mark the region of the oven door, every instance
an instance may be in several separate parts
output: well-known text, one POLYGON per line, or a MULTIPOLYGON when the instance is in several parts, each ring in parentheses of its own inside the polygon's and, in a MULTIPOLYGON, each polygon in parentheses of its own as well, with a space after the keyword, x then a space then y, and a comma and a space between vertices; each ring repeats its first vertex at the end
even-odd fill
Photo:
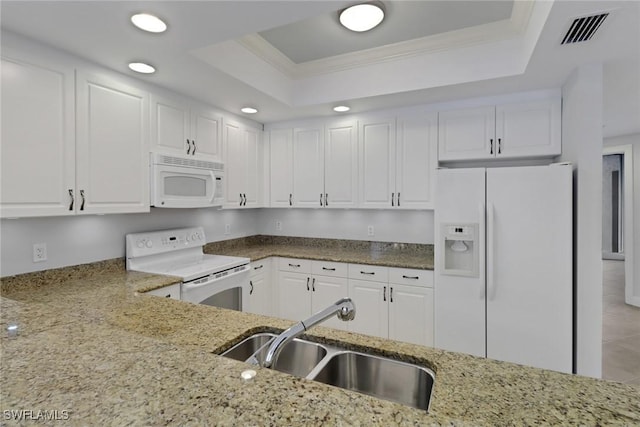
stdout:
POLYGON ((243 266, 234 268, 225 272, 215 273, 207 277, 182 284, 181 299, 188 302, 213 306, 235 310, 242 311, 243 305, 243 301, 247 301, 249 289, 249 277, 250 267, 248 264, 243 266))
POLYGON ((151 206, 170 208, 189 208, 221 206, 223 201, 223 173, 214 170, 154 164, 152 168, 151 181, 151 206))

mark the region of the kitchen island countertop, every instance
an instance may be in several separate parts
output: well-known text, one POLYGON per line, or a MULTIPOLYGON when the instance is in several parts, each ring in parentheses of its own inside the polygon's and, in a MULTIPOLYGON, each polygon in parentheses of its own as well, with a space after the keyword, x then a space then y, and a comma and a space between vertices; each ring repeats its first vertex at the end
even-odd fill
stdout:
MULTIPOLYGON (((640 425, 640 387, 532 368, 325 328, 316 327, 307 335, 312 340, 344 343, 350 347, 424 364, 435 371, 436 377, 430 413, 258 367, 258 374, 251 382, 239 378, 248 365, 216 355, 245 337, 259 331, 285 329, 292 322, 140 294, 140 290, 175 283, 173 278, 125 271, 123 259, 3 278, 0 286, 1 296, 2 353, 0 387, 0 400, 3 411, 67 411, 66 425, 501 425, 640 425), (8 324, 18 325, 18 336, 7 335, 8 324)), ((62 425, 60 421, 37 423, 62 425)), ((4 412, 7 426, 12 422, 4 412)))

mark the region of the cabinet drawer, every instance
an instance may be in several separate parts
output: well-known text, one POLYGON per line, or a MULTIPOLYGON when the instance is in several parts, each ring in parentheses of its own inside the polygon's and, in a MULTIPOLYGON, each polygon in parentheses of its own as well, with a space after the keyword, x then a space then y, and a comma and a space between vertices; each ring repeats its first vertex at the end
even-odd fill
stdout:
POLYGON ((264 259, 252 262, 251 263, 250 277, 253 277, 260 274, 264 274, 264 273, 269 271, 270 270, 271 262, 271 258, 267 258, 265 259, 264 259))
POLYGON ((321 261, 317 261, 313 260, 312 263, 312 275, 319 275, 335 277, 348 277, 348 264, 335 262, 321 261))
POLYGON ((282 271, 298 272, 303 273, 311 273, 311 266, 312 262, 311 260, 291 258, 279 258, 279 270, 282 271))
POLYGON ((168 298, 173 299, 180 300, 180 296, 181 286, 180 284, 175 284, 145 292, 146 295, 151 295, 168 298))
POLYGON ((378 282, 388 282, 388 267, 380 266, 365 265, 355 264, 349 264, 349 268, 348 277, 351 279, 355 279, 371 281, 378 282))
POLYGON ((404 268, 389 268, 389 282, 399 284, 427 287, 432 288, 433 286, 433 271, 429 270, 412 269, 404 268))

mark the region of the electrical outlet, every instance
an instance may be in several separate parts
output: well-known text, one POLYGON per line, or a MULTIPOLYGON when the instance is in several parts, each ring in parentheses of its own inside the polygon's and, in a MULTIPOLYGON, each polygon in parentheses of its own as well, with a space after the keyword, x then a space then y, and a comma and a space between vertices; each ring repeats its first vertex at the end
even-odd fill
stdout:
POLYGON ((231 233, 231 225, 226 223, 225 228, 224 234, 226 235, 230 235, 231 233))
POLYGON ((47 260, 47 248, 46 243, 37 243, 33 245, 33 262, 42 262, 47 260))
POLYGON ((276 221, 275 224, 276 231, 282 231, 282 222, 280 221, 276 221))
POLYGON ((374 236, 374 227, 373 225, 369 225, 367 228, 367 232, 368 236, 374 236))

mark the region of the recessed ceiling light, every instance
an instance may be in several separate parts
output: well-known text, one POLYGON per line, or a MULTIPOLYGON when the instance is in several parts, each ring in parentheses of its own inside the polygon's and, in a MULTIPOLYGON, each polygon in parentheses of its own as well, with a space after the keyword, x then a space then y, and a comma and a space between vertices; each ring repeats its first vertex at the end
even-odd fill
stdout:
POLYGON ((346 112, 350 110, 350 107, 342 105, 332 108, 336 112, 346 112))
POLYGON ((136 14, 131 17, 131 22, 137 27, 145 31, 156 33, 160 33, 166 31, 167 27, 166 23, 159 18, 153 15, 145 13, 139 13, 141 14, 136 14))
POLYGON ((241 108, 241 110, 243 113, 250 114, 254 114, 258 112, 259 111, 255 108, 251 107, 245 107, 241 108))
POLYGON ((339 16, 340 23, 350 30, 357 32, 364 32, 370 30, 380 24, 384 18, 384 12, 380 6, 373 4, 359 4, 350 7, 342 11, 339 16))
POLYGON ((139 73, 148 74, 154 73, 156 70, 154 67, 148 64, 140 62, 133 62, 128 65, 130 69, 139 73))

